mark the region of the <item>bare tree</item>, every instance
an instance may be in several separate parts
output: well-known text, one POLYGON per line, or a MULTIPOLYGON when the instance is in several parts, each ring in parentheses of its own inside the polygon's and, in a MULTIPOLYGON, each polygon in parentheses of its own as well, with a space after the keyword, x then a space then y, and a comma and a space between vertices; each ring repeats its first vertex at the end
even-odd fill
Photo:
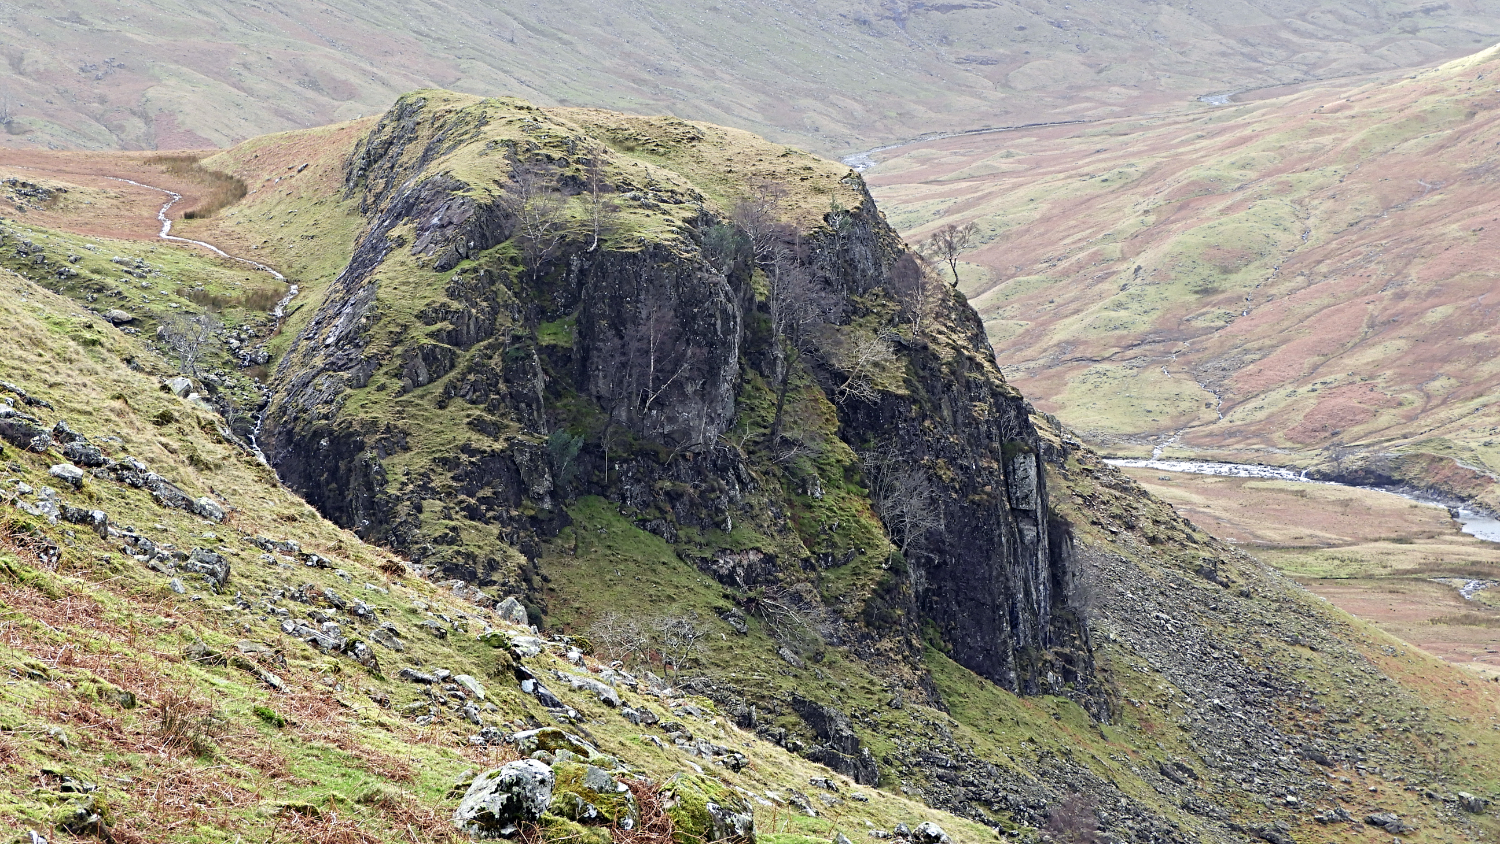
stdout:
POLYGON ((951 223, 940 228, 921 244, 922 251, 933 258, 947 263, 953 275, 953 284, 955 288, 959 283, 957 264, 962 253, 968 249, 977 233, 977 225, 971 222, 963 225, 951 223))
POLYGON ((614 362, 615 381, 602 385, 599 398, 607 417, 602 439, 607 467, 611 435, 616 425, 628 425, 633 421, 647 421, 666 393, 675 386, 680 386, 699 366, 706 351, 692 344, 670 304, 653 298, 643 308, 637 319, 617 334, 609 333, 600 350, 603 359, 614 362))
POLYGON ((761 621, 770 635, 779 642, 801 646, 822 644, 834 636, 830 629, 833 625, 818 608, 809 605, 792 590, 781 586, 771 586, 751 590, 735 599, 736 604, 747 614, 761 621))
POLYGON ((861 454, 862 467, 877 514, 885 526, 893 545, 903 558, 932 531, 942 529, 942 516, 926 470, 890 448, 878 448, 861 454))
POLYGON ((565 213, 566 199, 559 188, 559 174, 556 167, 547 162, 521 162, 512 169, 510 184, 502 201, 503 206, 515 220, 515 236, 521 249, 523 262, 533 281, 540 277, 547 261, 555 255, 568 235, 570 227, 565 213))
POLYGON ((683 666, 700 652, 703 640, 709 636, 710 629, 702 623, 696 613, 660 616, 652 624, 658 636, 658 646, 663 656, 664 662, 670 663, 672 669, 680 672, 683 666))
POLYGON ((841 403, 852 399, 873 400, 877 394, 874 380, 881 370, 897 358, 888 331, 873 331, 850 327, 825 344, 824 349, 830 363, 846 376, 844 381, 834 387, 834 399, 841 403))
POLYGON ((215 334, 220 326, 219 321, 208 312, 194 315, 177 314, 173 316, 158 329, 158 336, 178 357, 180 370, 196 378, 200 376, 199 365, 204 355, 211 349, 215 334))
POLYGON ((595 647, 596 653, 610 660, 616 660, 629 664, 639 660, 647 652, 650 642, 650 637, 637 620, 614 612, 608 612, 596 620, 590 625, 585 634, 595 647))
POLYGON ((687 343, 673 309, 660 301, 651 303, 644 316, 626 335, 626 375, 637 399, 641 416, 649 416, 653 405, 674 384, 684 377, 692 368, 699 356, 687 343))
POLYGON ((767 301, 772 331, 777 341, 777 398, 770 436, 773 445, 781 437, 786 399, 793 370, 803 355, 815 347, 818 327, 824 325, 837 310, 838 302, 832 293, 814 280, 806 268, 794 260, 791 253, 782 251, 773 256, 768 272, 767 301))
POLYGON ((893 297, 900 306, 902 318, 911 324, 913 337, 920 337, 927 322, 937 307, 941 282, 934 278, 925 262, 918 253, 908 252, 898 259, 892 269, 889 284, 889 289, 893 297))
POLYGON ((781 208, 787 193, 786 188, 779 183, 762 180, 754 183, 751 192, 736 202, 730 210, 730 221, 747 236, 755 264, 763 267, 769 264, 784 246, 791 227, 781 221, 781 208))
POLYGON ((604 166, 605 149, 599 146, 591 154, 584 165, 588 219, 592 232, 592 241, 588 251, 593 253, 598 247, 602 240, 616 233, 618 229, 619 204, 609 195, 614 189, 607 181, 604 166))

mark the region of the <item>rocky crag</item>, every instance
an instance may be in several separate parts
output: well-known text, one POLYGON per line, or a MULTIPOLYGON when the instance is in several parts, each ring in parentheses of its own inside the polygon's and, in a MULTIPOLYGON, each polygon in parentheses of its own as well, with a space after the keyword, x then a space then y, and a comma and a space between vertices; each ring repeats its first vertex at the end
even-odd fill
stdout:
POLYGON ((599 497, 746 601, 755 590, 795 590, 805 613, 829 612, 862 652, 917 665, 924 626, 960 664, 1012 691, 1070 691, 1102 716, 1108 706, 1094 688, 1086 633, 1069 603, 1075 574, 1063 524, 1050 513, 1028 406, 1000 377, 978 319, 962 300, 931 281, 923 328, 894 293, 893 274, 915 263, 852 172, 753 138, 673 120, 539 110, 514 101, 481 101, 432 92, 403 98, 347 157, 343 189, 367 222, 352 256, 277 368, 263 446, 284 480, 335 521, 454 577, 525 593, 543 611, 546 597, 527 579, 570 523, 574 501, 599 497), (920 477, 900 494, 920 496, 929 512, 909 513, 880 498, 880 476, 915 467, 920 477), (802 326, 778 324, 797 296, 818 299, 822 311, 802 326), (778 423, 772 412, 783 376, 790 383, 778 423), (737 161, 753 162, 743 177, 726 182, 737 161), (792 276, 804 289, 780 290, 792 276), (432 416, 402 412, 416 404, 432 416))

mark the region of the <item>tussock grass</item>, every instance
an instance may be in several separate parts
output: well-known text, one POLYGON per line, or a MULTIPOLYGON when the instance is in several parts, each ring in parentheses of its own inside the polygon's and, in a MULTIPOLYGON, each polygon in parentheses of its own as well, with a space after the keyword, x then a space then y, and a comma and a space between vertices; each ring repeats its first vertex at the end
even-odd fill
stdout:
POLYGON ((232 175, 203 167, 199 156, 187 155, 162 155, 147 158, 145 164, 158 166, 168 173, 197 182, 206 188, 205 194, 194 207, 184 214, 184 219, 204 219, 246 197, 248 189, 244 181, 232 175))

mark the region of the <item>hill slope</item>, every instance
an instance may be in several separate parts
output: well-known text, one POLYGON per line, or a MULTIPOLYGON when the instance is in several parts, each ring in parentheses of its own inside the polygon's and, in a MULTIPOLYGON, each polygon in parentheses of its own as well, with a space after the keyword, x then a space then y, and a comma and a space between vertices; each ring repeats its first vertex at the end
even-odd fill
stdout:
POLYGON ((435 85, 489 95, 509 94, 558 105, 586 105, 711 120, 826 152, 842 152, 929 132, 1145 112, 1210 93, 1406 67, 1461 55, 1500 33, 1496 11, 1478 0, 1430 3, 1421 0, 1245 1, 1230 4, 1168 5, 1142 1, 1079 4, 998 0, 936 4, 914 2, 769 0, 724 5, 676 0, 641 0, 605 6, 576 0, 517 8, 491 3, 308 2, 264 6, 173 1, 134 5, 82 0, 62 10, 44 3, 13 3, 0 12, 0 45, 9 61, 2 75, 6 144, 71 148, 173 149, 224 146, 255 135, 374 114, 405 90, 435 85))
POLYGON ((915 238, 945 220, 979 220, 983 230, 968 288, 1007 371, 1047 408, 1110 451, 1309 465, 1358 481, 1400 479, 1495 502, 1490 478, 1500 466, 1495 409, 1497 347, 1491 329, 1496 198, 1494 174, 1497 51, 1491 51, 1401 80, 1347 89, 1323 87, 1290 97, 1155 121, 1108 123, 1088 130, 955 139, 905 151, 873 175, 876 190, 915 238))
MULTIPOLYGON (((743 244, 719 209, 757 191, 755 174, 784 182, 783 219, 803 226, 789 259, 849 301, 834 329, 861 329, 892 292, 882 265, 905 249, 836 165, 708 126, 427 93, 405 98, 377 127, 347 125, 265 138, 224 153, 212 163, 233 172, 254 192, 183 231, 259 254, 303 284, 305 300, 269 340, 278 355, 272 425, 321 425, 330 445, 339 436, 368 436, 370 417, 405 436, 288 474, 337 519, 420 558, 408 563, 334 527, 275 483, 199 403, 159 390, 171 368, 146 336, 121 333, 98 319, 111 292, 140 288, 87 264, 75 279, 33 262, 5 283, 0 373, 14 408, 53 429, 54 416, 120 463, 133 455, 185 494, 176 499, 160 482, 107 468, 75 489, 47 473, 68 454, 32 452, 29 435, 6 440, 6 563, 14 683, 1 698, 5 815, 15 829, 79 805, 78 780, 101 786, 125 837, 154 818, 153 839, 370 835, 438 838, 457 801, 451 778, 510 758, 515 729, 557 723, 593 742, 659 784, 697 765, 722 786, 746 789, 759 834, 772 844, 867 836, 933 818, 959 842, 1031 834, 1070 794, 1088 794, 1083 810, 1113 841, 1342 841, 1357 828, 1419 842, 1494 834, 1485 803, 1500 787, 1495 690, 1328 607, 1233 549, 1220 545, 1061 434, 998 377, 975 316, 944 295, 921 334, 899 320, 890 341, 899 364, 861 390, 839 392, 837 343, 803 347, 780 442, 767 431, 775 367, 765 315, 774 263, 703 268, 699 238, 743 244), (619 291, 641 280, 672 286, 629 302, 694 303, 702 291, 745 285, 723 305, 740 313, 734 412, 750 423, 706 447, 690 439, 703 413, 620 413, 615 437, 588 410, 632 377, 628 349, 614 359, 614 383, 589 382, 590 309, 621 305, 619 291), (515 154, 565 157, 561 178, 595 156, 623 206, 593 250, 577 229, 543 265, 496 212, 517 188, 515 154), (928 471, 928 492, 941 502, 944 520, 904 523, 871 496, 879 464, 851 460, 849 439, 886 424, 905 465, 928 471), (526 427, 542 421, 582 435, 580 471, 567 476, 551 455, 552 488, 509 475, 502 460, 553 439, 526 427), (480 403, 458 375, 487 359, 546 375, 536 403, 480 403), (509 642, 516 605, 502 602, 508 585, 523 591, 552 643, 509 642), (466 457, 494 451, 490 496, 461 490, 466 457), (411 484, 430 485, 420 511, 402 514, 403 495, 366 497, 362 516, 341 504, 411 484), (435 198, 447 211, 414 222, 456 222, 424 238, 403 210, 435 198), (476 678, 488 696, 432 686, 438 668, 476 678), (463 327, 503 326, 502 341, 448 344, 463 327), (726 157, 752 172, 745 182, 710 180, 726 157), (200 735, 168 728, 179 710, 215 727, 200 735), (377 364, 363 387, 336 367, 340 360, 377 364), (405 518, 421 541, 360 518, 405 518), (53 499, 83 512, 50 524, 43 503, 53 499), (1032 604, 1036 563, 1057 591, 1032 604), (117 532, 93 534, 87 509, 104 511, 117 532), (455 367, 423 384, 415 360, 455 367), (634 687, 604 660, 618 659, 640 681, 634 687), (323 343, 342 313, 350 333, 323 343), (733 480, 739 498, 709 511, 733 480), (148 706, 119 709, 119 689, 148 706), (733 523, 691 521, 726 510, 733 523)), ((44 256, 90 245, 134 267, 178 248, 27 229, 44 256)), ((267 430, 267 449, 283 463, 322 438, 289 441, 267 430)), ((143 315, 198 308, 174 296, 133 302, 143 315)), ((604 838, 551 819, 544 840, 604 838)), ((675 408, 714 397, 713 389, 662 393, 675 408)), ((499 380, 525 399, 535 380, 499 380)), ((587 194, 573 193, 564 207, 579 212, 587 194)))

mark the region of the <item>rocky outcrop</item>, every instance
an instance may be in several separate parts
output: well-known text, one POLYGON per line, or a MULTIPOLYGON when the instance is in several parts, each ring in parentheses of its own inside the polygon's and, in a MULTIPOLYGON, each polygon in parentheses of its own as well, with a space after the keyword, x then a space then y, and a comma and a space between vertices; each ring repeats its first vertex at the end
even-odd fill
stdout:
MULTIPOLYGON (((460 579, 530 589, 531 560, 570 521, 569 508, 582 495, 598 496, 666 542, 742 529, 765 537, 761 548, 683 553, 731 590, 792 587, 816 572, 860 564, 877 575, 833 634, 867 656, 897 654, 920 674, 924 626, 955 661, 1010 690, 1067 694, 1104 718, 1085 627, 1070 601, 1074 574, 1068 525, 1049 511, 1030 406, 1000 376, 976 313, 944 286, 928 299, 929 329, 904 323, 892 275, 908 254, 856 176, 825 165, 803 167, 784 190, 782 217, 800 222, 771 232, 782 263, 773 267, 755 252, 750 224, 713 203, 684 176, 705 159, 720 169, 744 150, 714 149, 703 131, 679 121, 662 129, 681 147, 682 172, 649 169, 645 180, 607 149, 614 123, 579 123, 521 104, 428 94, 406 98, 365 138, 347 162, 345 188, 367 221, 354 253, 279 366, 260 442, 282 478, 330 518, 460 579), (523 167, 551 167, 550 202, 589 214, 588 179, 603 168, 611 184, 610 236, 577 228, 546 251, 529 241, 523 167), (797 274, 825 301, 816 323, 793 349, 780 334, 767 272, 797 274), (881 498, 872 456, 916 473, 925 510, 920 519, 881 498), (786 513, 815 506, 834 485, 849 505, 816 529, 787 521, 786 513), (783 375, 800 430, 767 432, 783 375), (865 534, 891 538, 887 550, 850 537, 849 520, 871 524, 865 534), (868 371, 848 350, 860 344, 881 351, 868 371), (820 462, 797 455, 831 452, 842 456, 820 462)), ((834 767, 873 783, 876 766, 851 730, 810 699, 803 714, 834 767)), ((819 592, 803 588, 798 612, 821 613, 819 592)))

